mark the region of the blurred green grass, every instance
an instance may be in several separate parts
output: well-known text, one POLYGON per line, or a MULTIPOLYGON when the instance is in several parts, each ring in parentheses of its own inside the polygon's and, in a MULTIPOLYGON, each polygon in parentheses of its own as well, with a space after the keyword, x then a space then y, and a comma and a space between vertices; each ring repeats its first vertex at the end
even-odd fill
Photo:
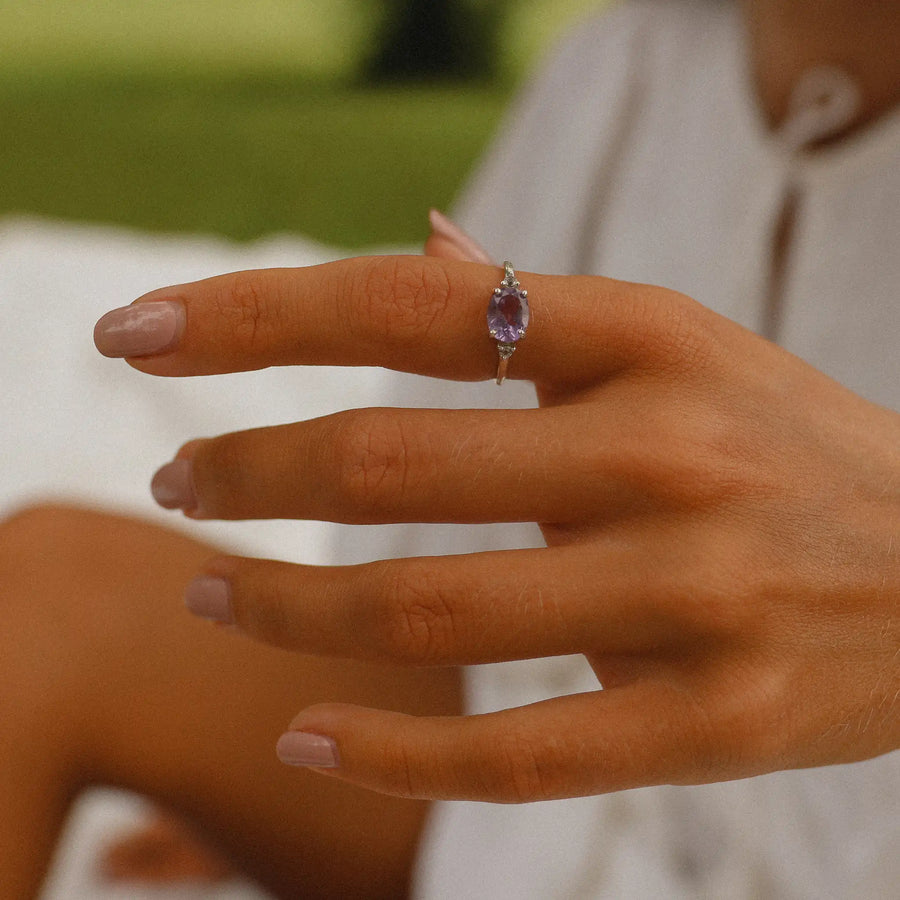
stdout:
POLYGON ((446 207, 492 129, 507 97, 500 91, 350 89, 336 85, 318 86, 270 77, 238 81, 172 81, 60 82, 49 88, 9 91, 0 86, 0 116, 16 139, 0 142, 0 210, 123 224, 146 229, 215 232, 242 240, 274 231, 298 231, 327 243, 348 247, 420 241, 425 234, 427 206, 446 207))
POLYGON ((112 3, 95 0, 33 0, 28 4, 0 1, 0 213, 24 213, 113 223, 153 230, 214 232, 242 240, 285 229, 344 247, 416 242, 424 238, 427 206, 446 207, 494 129, 520 70, 563 22, 591 3, 587 0, 525 1, 517 7, 518 24, 503 35, 509 75, 494 86, 381 89, 355 87, 352 75, 372 28, 372 5, 349 0, 198 0, 112 3))

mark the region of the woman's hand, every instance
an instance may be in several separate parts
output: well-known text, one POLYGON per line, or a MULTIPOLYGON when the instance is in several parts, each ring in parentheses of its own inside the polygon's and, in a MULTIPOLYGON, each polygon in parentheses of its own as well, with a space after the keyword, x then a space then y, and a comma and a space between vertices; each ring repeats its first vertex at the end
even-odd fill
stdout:
MULTIPOLYGON (((535 381, 541 409, 520 411, 367 409, 190 443, 156 476, 157 499, 199 518, 312 518, 353 523, 538 521, 547 540, 547 549, 383 561, 344 568, 319 568, 229 557, 213 560, 187 589, 189 606, 253 636, 306 653, 387 660, 410 666, 444 666, 574 653, 585 653, 605 689, 474 717, 413 717, 348 705, 317 705, 300 712, 279 747, 283 758, 380 791, 414 797, 524 801, 590 794, 658 783, 699 783, 868 758, 900 747, 900 479, 900 416, 862 400, 793 356, 672 291, 593 277, 553 277, 518 273, 532 305, 533 323, 510 363, 510 376, 535 381)), ((97 342, 110 355, 128 355, 135 368, 156 375, 199 375, 281 365, 372 365, 459 380, 488 379, 497 368, 497 349, 485 330, 485 306, 503 274, 498 267, 417 257, 358 258, 313 268, 243 272, 157 291, 101 323, 97 342)))

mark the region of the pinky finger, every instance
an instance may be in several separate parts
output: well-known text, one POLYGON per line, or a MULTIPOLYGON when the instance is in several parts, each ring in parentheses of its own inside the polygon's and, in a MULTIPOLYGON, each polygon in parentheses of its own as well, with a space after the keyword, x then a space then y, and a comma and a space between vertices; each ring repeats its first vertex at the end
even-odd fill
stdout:
POLYGON ((592 795, 653 784, 720 780, 703 776, 708 770, 702 761, 710 755, 695 721, 697 706, 678 701, 675 691, 645 681, 612 690, 577 694, 489 714, 463 717, 420 717, 342 704, 324 704, 310 707, 297 716, 277 746, 283 763, 315 767, 321 772, 381 793, 410 798, 441 800, 457 799, 514 803, 592 795))

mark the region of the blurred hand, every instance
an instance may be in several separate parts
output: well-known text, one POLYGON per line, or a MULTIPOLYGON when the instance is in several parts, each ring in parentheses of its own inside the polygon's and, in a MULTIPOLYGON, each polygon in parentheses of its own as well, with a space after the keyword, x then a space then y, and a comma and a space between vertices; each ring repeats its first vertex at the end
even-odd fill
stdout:
MULTIPOLYGON (((313 705, 299 714, 278 746, 282 758, 379 791, 413 797, 524 801, 582 795, 660 783, 688 784, 739 778, 774 770, 862 760, 900 747, 900 562, 900 416, 866 402, 784 351, 671 290, 594 277, 555 277, 517 273, 532 303, 533 323, 510 363, 510 376, 535 382, 541 408, 525 411, 365 409, 190 443, 155 478, 155 491, 162 504, 204 519, 309 518, 345 522, 540 522, 546 549, 382 561, 362 566, 322 568, 229 557, 213 559, 187 589, 192 609, 260 639, 306 653, 385 660, 411 666, 446 666, 575 653, 585 654, 605 689, 474 717, 415 717, 344 704, 313 705)), ((283 365, 370 365, 458 380, 490 379, 497 368, 497 348, 486 332, 485 306, 503 274, 500 268, 453 259, 384 257, 352 259, 313 268, 242 272, 154 292, 100 321, 97 346, 153 375, 188 376, 283 365)), ((430 248, 445 257, 467 256, 437 237, 430 248)))
POLYGON ((147 824, 116 837, 103 849, 98 868, 103 878, 111 882, 138 883, 161 886, 174 884, 211 885, 239 875, 233 866, 178 816, 158 810, 147 824))

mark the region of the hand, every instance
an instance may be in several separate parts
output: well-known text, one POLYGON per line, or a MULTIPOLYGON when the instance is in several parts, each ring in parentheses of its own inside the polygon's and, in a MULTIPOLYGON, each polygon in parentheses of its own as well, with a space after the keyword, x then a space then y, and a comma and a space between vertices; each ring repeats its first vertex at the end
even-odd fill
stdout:
MULTIPOLYGON (((442 666, 574 653, 585 653, 605 689, 476 717, 413 717, 343 704, 316 705, 300 712, 280 746, 283 757, 379 791, 413 797, 524 801, 582 795, 660 783, 700 783, 868 758, 900 747, 900 563, 900 416, 868 403, 782 350, 673 291, 594 277, 553 277, 517 273, 532 302, 533 324, 510 363, 510 375, 535 382, 541 409, 520 411, 367 409, 190 443, 156 477, 157 498, 195 517, 239 519, 295 517, 350 522, 540 522, 547 549, 385 561, 344 568, 320 568, 230 557, 213 560, 187 589, 189 606, 255 637, 306 653, 389 660, 412 666, 442 666)), ((498 267, 416 257, 357 258, 314 268, 243 272, 156 291, 100 324, 99 345, 145 372, 173 377, 281 365, 372 365, 460 380, 489 379, 496 369, 497 351, 485 328, 485 304, 502 276, 498 267)))

